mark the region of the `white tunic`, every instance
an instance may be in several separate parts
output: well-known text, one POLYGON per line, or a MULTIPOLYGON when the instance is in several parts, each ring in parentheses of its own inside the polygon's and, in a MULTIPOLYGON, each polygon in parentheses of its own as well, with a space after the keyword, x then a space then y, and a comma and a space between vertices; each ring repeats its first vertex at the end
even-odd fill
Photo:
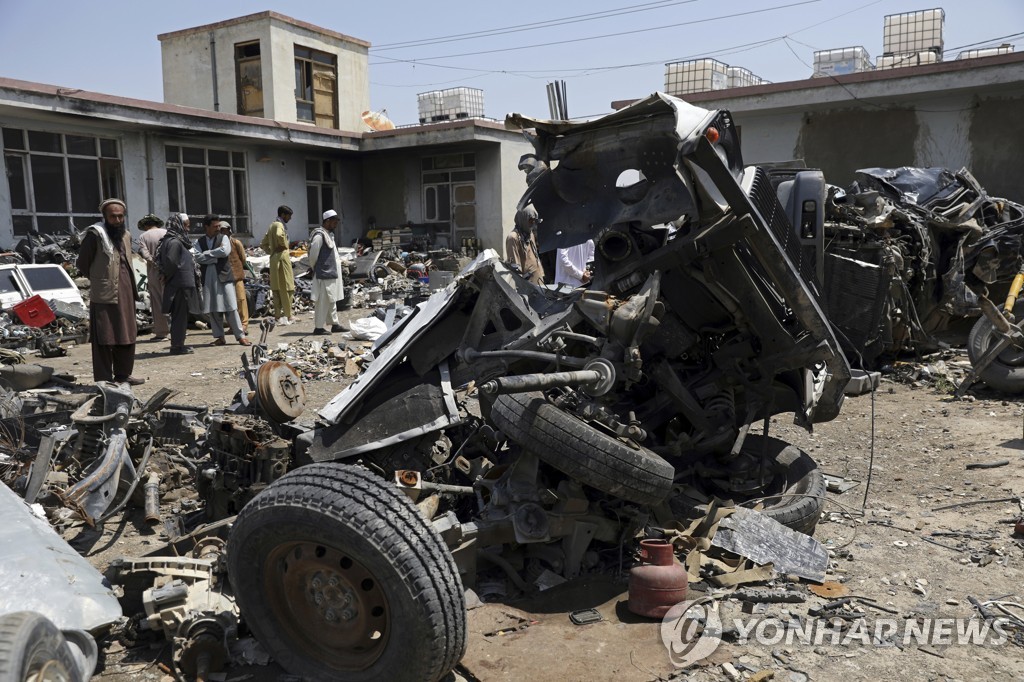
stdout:
POLYGON ((322 296, 332 301, 341 300, 344 296, 341 262, 333 235, 325 229, 316 229, 310 243, 308 257, 308 262, 311 268, 314 268, 322 248, 327 248, 334 258, 336 270, 339 274, 338 278, 322 280, 317 278, 314 271, 311 293, 312 298, 315 302, 322 296))

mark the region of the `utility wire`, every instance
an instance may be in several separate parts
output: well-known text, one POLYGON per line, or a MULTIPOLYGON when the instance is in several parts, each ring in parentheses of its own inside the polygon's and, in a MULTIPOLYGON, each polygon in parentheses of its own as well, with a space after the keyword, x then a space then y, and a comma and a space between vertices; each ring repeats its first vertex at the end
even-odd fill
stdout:
POLYGON ((402 63, 432 65, 422 60, 447 59, 547 47, 560 47, 565 45, 614 37, 624 36, 708 23, 725 19, 731 19, 816 3, 822 0, 802 0, 800 1, 754 10, 659 26, 584 37, 573 39, 494 49, 453 54, 432 56, 419 59, 400 59, 377 55, 388 62, 374 62, 370 65, 376 65, 386 63, 402 63))
POLYGON ((534 22, 478 31, 403 42, 382 44, 371 47, 370 52, 375 53, 380 51, 401 49, 468 40, 565 25, 666 8, 683 4, 691 4, 700 0, 659 0, 654 2, 555 19, 534 22))

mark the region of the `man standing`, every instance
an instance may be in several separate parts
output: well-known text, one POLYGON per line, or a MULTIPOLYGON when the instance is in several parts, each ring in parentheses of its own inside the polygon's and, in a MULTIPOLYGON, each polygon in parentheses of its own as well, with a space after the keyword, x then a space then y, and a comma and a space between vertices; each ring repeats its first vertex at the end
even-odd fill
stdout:
POLYGON ((292 298, 295 287, 289 247, 289 240, 285 226, 291 219, 293 212, 288 206, 281 205, 277 211, 278 219, 271 224, 261 243, 261 248, 269 255, 270 283, 273 299, 274 315, 278 320, 278 324, 287 325, 294 323, 292 307, 292 298))
POLYGON ((90 338, 92 349, 93 375, 95 381, 112 381, 138 385, 145 381, 131 375, 134 365, 137 330, 135 307, 137 292, 131 260, 131 238, 125 224, 126 204, 118 199, 107 199, 98 207, 103 219, 88 227, 82 241, 77 262, 78 269, 90 278, 90 338))
POLYGON ((199 314, 202 307, 198 299, 197 278, 192 250, 193 245, 187 230, 187 216, 175 213, 170 216, 167 223, 167 233, 158 246, 156 258, 164 281, 163 308, 170 315, 170 354, 175 355, 192 354, 194 349, 185 345, 189 313, 199 314))
POLYGON ((243 332, 247 334, 249 317, 245 284, 246 256, 245 248, 241 241, 232 236, 232 226, 226 221, 220 221, 220 233, 229 239, 231 246, 231 251, 228 257, 229 262, 235 281, 235 291, 237 306, 243 332))
POLYGON ((538 217, 536 209, 531 205, 517 211, 515 218, 515 227, 506 239, 505 249, 507 261, 518 268, 525 278, 535 284, 544 285, 544 270, 540 260, 536 239, 536 226, 542 221, 538 217))
POLYGON ((313 230, 309 246, 308 258, 313 270, 312 297, 315 305, 313 335, 327 335, 333 332, 341 332, 349 330, 338 322, 336 302, 342 299, 344 295, 340 261, 334 237, 334 233, 340 221, 337 212, 330 208, 322 214, 322 226, 313 230), (326 328, 328 321, 331 325, 329 333, 326 328))
POLYGON ((206 234, 197 241, 198 252, 195 257, 196 262, 200 264, 203 287, 203 312, 208 314, 214 340, 211 345, 226 345, 222 314, 226 315, 231 331, 240 345, 247 346, 251 344, 242 330, 237 308, 235 292, 235 279, 228 258, 231 251, 230 238, 220 233, 220 219, 213 215, 208 215, 202 220, 206 234))
POLYGON ((555 284, 564 284, 576 288, 588 283, 591 277, 586 265, 593 260, 595 247, 593 240, 588 240, 587 242, 569 247, 557 249, 555 284))
POLYGON ((164 223, 160 218, 152 214, 147 214, 137 222, 138 227, 142 233, 139 239, 139 253, 147 265, 147 290, 149 294, 151 311, 153 318, 153 341, 162 341, 166 339, 169 333, 168 320, 162 304, 164 286, 159 267, 156 261, 156 256, 158 245, 167 232, 163 227, 164 223))

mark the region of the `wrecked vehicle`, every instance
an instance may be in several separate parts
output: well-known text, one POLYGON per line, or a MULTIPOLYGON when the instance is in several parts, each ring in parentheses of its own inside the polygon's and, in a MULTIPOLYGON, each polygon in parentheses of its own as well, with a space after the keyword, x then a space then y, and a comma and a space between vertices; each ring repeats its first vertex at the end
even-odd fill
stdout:
POLYGON ((1014 353, 1005 350, 985 369, 976 367, 995 326, 985 311, 989 294, 1001 301, 1021 266, 1020 243, 1024 228, 1024 206, 1008 200, 990 197, 966 168, 954 173, 948 169, 903 167, 895 169, 870 168, 857 171, 858 180, 845 191, 831 186, 826 206, 824 280, 826 310, 851 360, 867 370, 902 352, 931 352, 950 345, 967 343, 972 364, 995 389, 1024 391, 1024 371, 1014 386, 999 379, 1021 364, 1014 353))
POLYGON ((465 585, 490 598, 506 598, 553 577, 562 580, 593 572, 623 570, 623 546, 677 519, 701 517, 713 503, 760 505, 763 514, 794 529, 812 533, 824 502, 825 480, 809 455, 767 434, 768 418, 789 411, 806 429, 838 415, 850 369, 819 303, 813 268, 820 262, 825 183, 817 170, 776 178, 770 169, 743 166, 736 128, 728 112, 705 110, 657 93, 617 113, 579 125, 510 116, 506 125, 533 130, 537 165, 521 205, 532 203, 544 219, 539 235, 542 250, 595 240, 595 278, 590 288, 561 293, 531 285, 489 250, 376 341, 375 359, 361 376, 319 412, 319 425, 297 437, 294 470, 277 479, 241 509, 230 534, 227 555, 230 580, 244 620, 271 654, 289 672, 316 679, 438 679, 456 664, 466 647, 465 585), (622 188, 617 181, 628 170, 637 179, 622 188), (747 434, 761 420, 764 434, 747 434))

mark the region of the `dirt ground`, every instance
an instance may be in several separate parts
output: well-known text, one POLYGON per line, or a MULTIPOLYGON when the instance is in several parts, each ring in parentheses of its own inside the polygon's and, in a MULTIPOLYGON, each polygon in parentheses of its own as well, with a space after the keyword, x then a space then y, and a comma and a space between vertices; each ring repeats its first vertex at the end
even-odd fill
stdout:
MULTIPOLYGON (((830 579, 844 582, 854 596, 869 598, 895 615, 861 604, 869 623, 880 617, 908 621, 936 616, 967 618, 977 613, 967 598, 1021 601, 1024 540, 1011 534, 1020 508, 1016 502, 989 503, 935 511, 948 505, 1024 495, 1024 402, 978 387, 963 400, 952 400, 949 383, 883 381, 877 394, 848 399, 839 417, 808 434, 783 417, 773 418, 770 432, 807 450, 826 472, 860 483, 843 494, 833 494, 814 536, 831 550, 830 579), (872 447, 872 421, 875 429, 873 473, 865 515, 859 515, 872 447), (1008 460, 1008 466, 967 471, 966 464, 1008 460)), ((660 623, 637 618, 625 610, 625 576, 596 576, 565 584, 518 604, 487 604, 469 611, 470 643, 460 671, 466 679, 655 680, 672 678, 702 680, 730 679, 727 662, 746 680, 760 671, 773 671, 775 681, 888 679, 941 680, 1024 679, 1024 647, 1011 641, 999 646, 961 645, 865 645, 860 642, 808 644, 723 644, 705 663, 685 671, 673 669, 661 640, 660 623), (594 606, 604 616, 602 622, 581 626, 569 624, 568 611, 594 606)), ((135 392, 144 399, 163 386, 180 391, 174 402, 224 407, 243 383, 238 376, 240 346, 208 347, 209 332, 193 332, 188 340, 197 350, 192 356, 167 356, 164 344, 140 340, 135 374, 148 381, 135 392)), ((159 536, 131 514, 111 521, 96 537, 78 536, 77 544, 101 570, 114 558, 142 554, 161 544, 159 536)), ((157 664, 170 658, 166 646, 126 649, 118 642, 106 642, 99 680, 169 680, 157 664)), ((85 346, 43 363, 90 381, 89 348, 85 346)), ((293 679, 273 665, 232 668, 220 679, 256 681, 293 679)), ((763 616, 804 615, 827 600, 808 593, 806 582, 795 589, 808 594, 806 604, 768 604, 763 616)), ((344 383, 316 381, 305 384, 309 416, 338 392, 344 383)), ((270 345, 308 338, 313 322, 307 312, 295 326, 277 328, 269 338, 270 345)), ((740 601, 721 600, 721 614, 729 618, 741 616, 740 601)), ((946 358, 950 366, 966 361, 966 357, 946 358)), ((349 320, 363 314, 357 309, 346 314, 349 320)))

